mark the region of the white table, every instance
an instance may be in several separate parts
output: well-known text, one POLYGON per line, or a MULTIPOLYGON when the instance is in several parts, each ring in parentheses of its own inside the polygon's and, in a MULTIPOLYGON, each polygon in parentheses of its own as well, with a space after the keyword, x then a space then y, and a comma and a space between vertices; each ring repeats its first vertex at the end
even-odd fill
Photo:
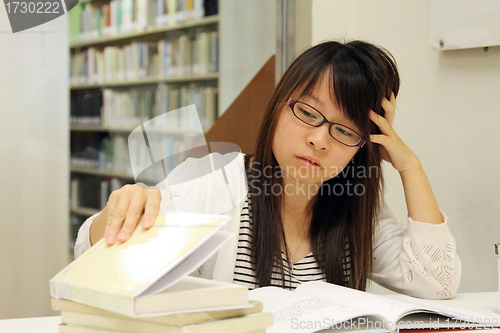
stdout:
POLYGON ((28 318, 10 319, 0 320, 0 332, 3 333, 58 333, 58 326, 61 321, 61 316, 54 316, 52 317, 40 317, 28 318))
MULTIPOLYGON (((0 320, 0 333, 58 333, 58 326, 61 320, 59 316, 55 316, 53 317, 40 317, 30 318, 10 319, 0 320)), ((493 309, 497 308, 498 296, 498 292, 485 292, 481 293, 473 293, 459 294, 450 300, 440 300, 434 302, 442 303, 458 307, 491 315, 493 315, 493 309)), ((335 332, 335 330, 327 330, 330 331, 335 332)))

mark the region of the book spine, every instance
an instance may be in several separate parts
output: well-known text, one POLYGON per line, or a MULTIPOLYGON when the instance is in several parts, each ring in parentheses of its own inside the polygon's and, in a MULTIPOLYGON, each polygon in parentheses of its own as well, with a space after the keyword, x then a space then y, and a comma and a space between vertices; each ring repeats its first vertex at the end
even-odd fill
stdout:
POLYGON ((133 296, 125 293, 113 293, 113 291, 107 291, 110 293, 105 293, 88 288, 81 287, 77 285, 70 286, 63 281, 55 279, 50 279, 50 291, 51 297, 63 299, 96 307, 106 310, 130 316, 134 316, 134 309, 133 307, 134 303, 133 296))
POLYGON ((70 246, 71 251, 74 247, 78 234, 79 229, 86 219, 79 215, 75 214, 71 214, 70 221, 70 231, 71 235, 70 246))
POLYGON ((79 179, 76 178, 71 180, 70 190, 71 192, 70 203, 71 201, 71 207, 78 207, 79 205, 79 179))
POLYGON ((104 180, 100 182, 100 208, 103 209, 105 208, 108 198, 109 194, 109 182, 104 180))

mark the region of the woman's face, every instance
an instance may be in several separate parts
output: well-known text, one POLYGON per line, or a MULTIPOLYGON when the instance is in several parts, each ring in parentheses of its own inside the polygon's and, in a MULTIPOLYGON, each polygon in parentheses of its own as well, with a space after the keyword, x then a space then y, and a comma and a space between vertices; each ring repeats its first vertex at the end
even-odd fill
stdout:
MULTIPOLYGON (((329 133, 329 125, 325 123, 319 127, 310 126, 296 118, 287 104, 281 109, 273 140, 272 149, 275 157, 284 172, 284 183, 316 184, 320 185, 324 182, 336 176, 347 166, 358 150, 358 147, 349 147, 335 140, 329 133)), ((356 125, 343 114, 332 101, 330 96, 327 79, 322 79, 312 93, 299 99, 320 111, 329 121, 341 123, 360 133, 356 125)), ((292 99, 297 100, 299 96, 291 95, 292 99)))

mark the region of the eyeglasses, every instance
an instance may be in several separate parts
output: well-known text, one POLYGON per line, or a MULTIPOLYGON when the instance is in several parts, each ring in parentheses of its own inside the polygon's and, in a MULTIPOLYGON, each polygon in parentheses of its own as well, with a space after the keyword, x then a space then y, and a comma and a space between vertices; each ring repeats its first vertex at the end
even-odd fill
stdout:
POLYGON ((350 147, 361 147, 365 144, 366 140, 363 139, 362 136, 352 129, 339 123, 331 122, 320 112, 313 107, 300 101, 295 101, 290 98, 287 102, 293 113, 298 119, 307 124, 314 127, 319 127, 325 123, 329 123, 329 133, 334 139, 343 144, 350 147))

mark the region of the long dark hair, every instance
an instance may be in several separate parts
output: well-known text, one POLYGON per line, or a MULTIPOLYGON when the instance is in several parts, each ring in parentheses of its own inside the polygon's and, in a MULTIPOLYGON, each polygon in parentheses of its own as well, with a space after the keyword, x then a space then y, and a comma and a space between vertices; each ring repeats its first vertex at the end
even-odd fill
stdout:
POLYGON ((382 175, 380 171, 381 157, 379 146, 370 142, 368 135, 381 132, 370 120, 368 114, 371 109, 383 116, 381 104, 384 97, 389 99, 392 91, 396 96, 399 89, 399 76, 393 56, 384 49, 362 41, 343 43, 329 41, 317 45, 307 50, 292 63, 279 82, 267 108, 257 141, 254 159, 249 170, 249 188, 252 205, 253 224, 251 249, 258 286, 270 285, 274 265, 278 268, 285 286, 281 248, 285 241, 281 211, 283 197, 279 195, 266 195, 265 187, 284 186, 278 172, 264 172, 265 168, 277 171, 279 167, 272 150, 272 143, 279 115, 288 98, 294 93, 302 97, 313 91, 321 79, 328 79, 332 100, 357 127, 367 142, 357 153, 352 161, 338 176, 323 183, 313 202, 309 233, 313 253, 328 282, 365 290, 372 271, 372 244, 373 228, 378 212, 382 188, 382 175), (331 190, 338 184, 344 186, 352 183, 352 188, 364 189, 360 195, 338 195, 331 190), (346 253, 349 253, 350 267, 345 273, 346 253))

